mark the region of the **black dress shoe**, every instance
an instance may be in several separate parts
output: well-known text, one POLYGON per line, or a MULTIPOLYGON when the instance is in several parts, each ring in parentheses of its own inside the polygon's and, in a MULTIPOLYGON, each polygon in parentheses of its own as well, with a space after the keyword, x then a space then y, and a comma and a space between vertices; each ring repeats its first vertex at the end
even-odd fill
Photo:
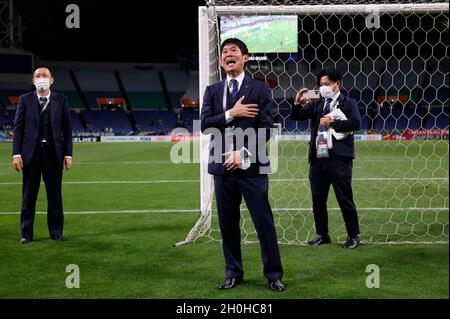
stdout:
POLYGON ((316 246, 324 244, 328 244, 331 243, 331 240, 329 236, 324 237, 319 235, 318 237, 308 242, 308 244, 312 246, 316 246))
POLYGON ((21 238, 20 243, 21 244, 27 244, 31 242, 31 239, 23 238, 21 238))
POLYGON ((229 289, 233 288, 237 285, 242 282, 242 278, 236 277, 235 278, 227 277, 225 281, 221 284, 220 284, 218 288, 221 289, 229 289))
POLYGON ((360 243, 360 241, 358 237, 354 237, 352 238, 348 237, 346 242, 345 243, 343 247, 347 249, 354 249, 358 247, 360 243))
POLYGON ((276 280, 270 283, 269 285, 271 289, 272 290, 276 292, 280 292, 284 291, 286 287, 284 283, 279 279, 276 280))

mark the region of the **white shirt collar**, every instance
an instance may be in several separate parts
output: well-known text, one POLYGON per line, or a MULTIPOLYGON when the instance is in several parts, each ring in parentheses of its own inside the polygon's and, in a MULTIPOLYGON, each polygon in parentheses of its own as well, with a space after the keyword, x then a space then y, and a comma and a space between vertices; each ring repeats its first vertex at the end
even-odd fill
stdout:
POLYGON ((49 93, 45 96, 40 96, 36 90, 36 92, 38 100, 42 97, 47 98, 47 101, 51 101, 50 100, 51 91, 49 89, 49 93))
MULTIPOLYGON (((242 72, 240 75, 235 78, 238 82, 238 90, 240 90, 240 88, 244 79, 245 75, 245 72, 242 72)), ((227 84, 230 89, 230 82, 233 78, 228 75, 227 76, 227 84)))
MULTIPOLYGON (((337 106, 337 100, 341 93, 340 94, 340 90, 334 94, 331 98, 330 107, 330 111, 333 111, 337 106)), ((325 99, 324 103, 324 107, 325 109, 326 101, 329 99, 325 99)))
POLYGON ((339 96, 340 94, 340 90, 337 90, 339 91, 335 93, 331 98, 332 98, 332 102, 335 102, 339 96))

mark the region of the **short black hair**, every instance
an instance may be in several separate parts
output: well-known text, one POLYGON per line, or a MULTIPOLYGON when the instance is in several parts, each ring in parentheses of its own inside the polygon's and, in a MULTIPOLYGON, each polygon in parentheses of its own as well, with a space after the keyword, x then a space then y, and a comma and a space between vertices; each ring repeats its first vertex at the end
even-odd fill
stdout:
POLYGON ((342 74, 337 70, 333 68, 327 68, 329 69, 325 69, 321 70, 317 76, 317 86, 320 86, 320 80, 323 76, 327 76, 330 80, 334 82, 343 80, 342 79, 342 74))
POLYGON ((237 38, 228 38, 222 42, 220 50, 222 52, 225 45, 230 44, 236 44, 239 48, 243 55, 249 55, 248 47, 247 46, 244 42, 237 38))

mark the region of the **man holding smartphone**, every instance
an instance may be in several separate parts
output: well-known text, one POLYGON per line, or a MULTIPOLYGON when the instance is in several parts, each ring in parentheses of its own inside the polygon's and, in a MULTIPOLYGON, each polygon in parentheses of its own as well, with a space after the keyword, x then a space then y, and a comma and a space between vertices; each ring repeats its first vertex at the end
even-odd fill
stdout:
POLYGON ((352 163, 355 156, 353 132, 359 130, 361 126, 361 120, 356 101, 343 95, 340 91, 342 77, 338 70, 332 69, 324 69, 317 75, 317 84, 320 88, 321 99, 313 103, 305 97, 306 89, 301 89, 297 94, 292 109, 291 118, 298 121, 305 120, 311 120, 311 138, 308 158, 310 165, 309 177, 312 195, 313 208, 317 237, 309 242, 310 246, 331 243, 328 226, 327 201, 330 185, 332 185, 342 212, 348 236, 343 248, 354 249, 359 245, 359 223, 355 204, 353 200, 352 184, 352 163), (330 133, 330 128, 339 133, 346 133, 345 138, 340 139, 330 136, 331 145, 321 142, 330 133), (329 113, 339 109, 345 119, 338 120, 333 118, 329 113))

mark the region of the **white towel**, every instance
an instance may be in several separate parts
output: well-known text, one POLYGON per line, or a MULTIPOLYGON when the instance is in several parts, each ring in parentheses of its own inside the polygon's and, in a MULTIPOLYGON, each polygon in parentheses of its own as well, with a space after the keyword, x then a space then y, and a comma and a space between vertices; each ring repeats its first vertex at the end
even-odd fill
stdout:
MULTIPOLYGON (((334 136, 337 140, 341 140, 345 138, 350 134, 353 134, 353 132, 336 132, 333 128, 329 128, 328 130, 327 143, 328 148, 331 149, 333 148, 332 136, 334 136)), ((326 115, 324 115, 330 117, 334 120, 347 120, 347 118, 343 112, 340 109, 336 108, 334 110, 326 115)))

